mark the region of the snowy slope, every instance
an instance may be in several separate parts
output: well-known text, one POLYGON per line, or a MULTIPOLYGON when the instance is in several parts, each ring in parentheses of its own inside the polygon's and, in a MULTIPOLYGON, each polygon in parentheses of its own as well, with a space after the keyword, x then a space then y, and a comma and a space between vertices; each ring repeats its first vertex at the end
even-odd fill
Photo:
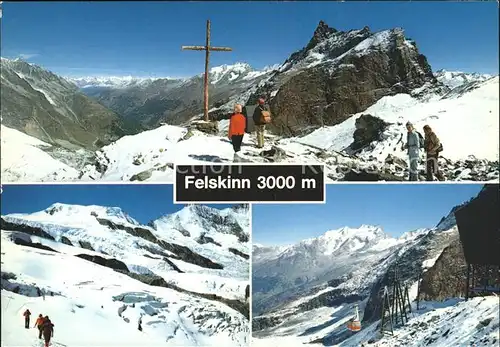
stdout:
POLYGON ((2 58, 1 80, 2 124, 36 138, 44 142, 74 151, 82 148, 94 151, 100 147, 100 143, 109 143, 117 139, 126 133, 123 122, 116 114, 80 92, 76 86, 63 78, 39 66, 18 59, 12 60, 2 58))
POLYGON ((498 160, 498 147, 499 111, 498 104, 499 76, 480 83, 479 87, 457 97, 447 98, 435 98, 425 102, 406 94, 385 97, 363 112, 350 118, 337 126, 323 128, 299 140, 303 143, 311 144, 322 148, 340 151, 346 148, 352 141, 352 135, 355 129, 355 119, 365 112, 393 124, 383 135, 384 141, 378 143, 372 148, 363 152, 360 156, 375 156, 378 160, 383 161, 389 153, 405 159, 405 155, 396 144, 404 131, 404 125, 407 121, 411 121, 419 131, 423 133, 422 127, 427 124, 431 126, 439 137, 444 146, 443 156, 452 160, 464 159, 471 155, 481 159, 498 160))
MULTIPOLYGON (((264 150, 256 149, 254 135, 244 137, 241 160, 251 162, 326 163, 328 181, 341 179, 350 167, 388 169, 397 176, 406 176, 405 169, 397 169, 392 165, 383 163, 389 154, 407 160, 406 155, 401 149, 400 139, 404 132, 404 124, 410 119, 420 131, 424 124, 429 124, 436 132, 445 147, 442 155, 449 161, 441 160, 449 180, 477 180, 477 176, 492 181, 499 178, 498 167, 488 161, 498 161, 498 138, 499 120, 498 98, 499 80, 498 76, 480 83, 478 87, 460 94, 442 98, 436 97, 426 101, 406 94, 385 97, 364 112, 392 123, 383 134, 383 141, 373 144, 352 158, 337 154, 352 143, 356 120, 361 114, 356 114, 341 124, 331 127, 323 127, 304 137, 280 139, 272 136, 268 137, 264 150), (285 153, 279 156, 265 154, 275 147, 285 153), (472 158, 475 164, 472 171, 465 161, 472 158), (483 160, 475 161, 471 156, 483 160)), ((195 130, 190 132, 184 127, 166 125, 131 137, 126 136, 102 149, 100 167, 106 167, 104 174, 97 173, 95 165, 88 165, 80 174, 82 180, 125 181, 129 180, 172 181, 173 177, 172 163, 186 164, 214 162, 233 163, 233 148, 224 136, 209 135, 195 130)), ((29 160, 32 147, 23 146, 8 154, 12 157, 9 162, 10 166, 18 168, 15 175, 8 175, 8 166, 2 165, 2 173, 6 175, 5 181, 26 181, 34 167, 47 165, 43 159, 29 160)), ((78 180, 73 174, 68 176, 56 180, 78 180)), ((2 138, 2 148, 9 145, 10 140, 2 138)), ((223 132, 225 124, 221 121, 218 129, 223 132)))
MULTIPOLYGON (((249 253, 249 211, 246 205, 223 210, 219 210, 203 206, 188 206, 178 212, 151 222, 151 226, 143 226, 119 208, 55 204, 44 210, 30 214, 13 214, 2 216, 2 255, 2 271, 13 272, 17 277, 17 283, 29 285, 33 283, 62 295, 65 299, 58 298, 62 310, 75 305, 75 301, 85 302, 90 300, 95 304, 84 315, 101 314, 100 304, 109 309, 105 313, 105 318, 110 320, 111 327, 124 321, 116 315, 119 303, 112 304, 113 296, 130 293, 124 300, 143 302, 149 307, 127 307, 126 314, 134 325, 140 312, 152 316, 149 323, 143 318, 143 326, 150 326, 147 345, 155 345, 166 339, 173 345, 247 345, 248 323, 244 312, 246 287, 249 283, 249 259, 242 256, 249 253), (115 259, 128 269, 129 276, 75 257, 82 254, 107 259, 115 259), (65 268, 54 265, 63 261, 75 267, 90 268, 70 275, 65 268), (47 258, 52 269, 51 273, 39 274, 40 264, 47 258), (59 253, 16 245, 12 241, 21 244, 40 244, 59 253), (161 278, 169 288, 148 286, 154 278, 161 278), (90 299, 96 290, 96 286, 105 288, 94 298, 90 299), (68 279, 74 276, 74 284, 68 285, 68 279), (134 276, 144 276, 140 283, 134 276)), ((41 298, 29 298, 2 291, 2 295, 14 296, 16 302, 33 302, 41 298)), ((93 343, 103 343, 107 337, 95 335, 93 343)), ((15 285, 1 286, 12 291, 15 285)))
MULTIPOLYGON (((408 323, 404 326, 396 330, 394 336, 388 335, 380 335, 377 330, 377 323, 364 327, 360 333, 351 336, 339 344, 310 343, 310 339, 305 336, 299 337, 280 337, 252 338, 252 346, 263 346, 291 347, 308 345, 317 346, 340 346, 344 347, 359 346, 389 347, 400 346, 416 347, 425 346, 439 347, 448 346, 470 346, 493 347, 498 345, 499 337, 499 297, 493 297, 477 298, 466 301, 453 299, 443 302, 421 302, 421 308, 417 311, 415 306, 408 323)), ((308 325, 315 325, 309 319, 316 320, 322 316, 310 316, 304 317, 303 322, 308 325)), ((335 311, 329 310, 325 315, 334 320, 337 316, 335 311)))
POLYGON ((23 133, 17 130, 1 125, 1 164, 2 170, 1 174, 3 182, 20 182, 67 181, 77 180, 79 174, 77 170, 53 158, 42 149, 52 147, 51 145, 23 133))
MULTIPOLYGON (((7 286, 10 290, 2 289, 2 346, 38 346, 35 329, 25 330, 22 324, 22 313, 27 307, 35 315, 42 313, 50 316, 55 325, 54 346, 83 346, 87 345, 114 346, 188 346, 196 345, 233 346, 246 346, 249 330, 248 321, 237 312, 218 302, 190 296, 171 289, 148 286, 125 275, 62 252, 56 253, 15 245, 4 238, 2 242, 2 276, 4 272, 14 273, 16 278, 10 280, 11 285, 21 287, 19 294, 12 292, 12 287, 7 286), (36 296, 36 286, 47 292, 57 293, 53 296, 48 295, 44 298, 36 296), (143 331, 139 332, 136 326, 141 315, 143 331)), ((7 285, 2 279, 2 288, 7 285)))
POLYGON ((231 299, 244 299, 244 291, 248 278, 248 261, 230 251, 231 248, 249 255, 248 237, 249 233, 249 221, 248 208, 236 211, 230 209, 221 211, 203 206, 189 206, 174 214, 166 216, 152 222, 153 227, 142 226, 120 209, 97 206, 86 206, 55 204, 45 210, 31 214, 12 214, 1 217, 8 222, 41 228, 59 242, 63 236, 75 245, 85 241, 95 250, 116 258, 122 261, 129 267, 142 269, 147 268, 159 276, 165 273, 182 287, 186 284, 192 289, 191 277, 176 273, 158 255, 172 256, 171 262, 184 272, 188 273, 208 275, 205 286, 200 292, 217 293, 222 284, 225 288, 219 294, 231 299), (196 255, 200 255, 214 263, 222 265, 223 269, 211 268, 203 263, 199 264, 189 262, 189 256, 178 259, 175 252, 162 247, 148 237, 149 232, 158 239, 169 243, 186 247, 196 255), (145 237, 136 237, 125 229, 140 227, 145 237), (209 217, 219 216, 220 220, 210 220, 199 215, 199 209, 209 211, 209 217), (199 237, 201 233, 219 243, 203 242, 199 237), (236 235, 245 235, 241 243, 236 235), (234 228, 236 232, 231 229, 224 233, 220 231, 224 229, 234 228), (183 216, 181 220, 176 217, 183 216))

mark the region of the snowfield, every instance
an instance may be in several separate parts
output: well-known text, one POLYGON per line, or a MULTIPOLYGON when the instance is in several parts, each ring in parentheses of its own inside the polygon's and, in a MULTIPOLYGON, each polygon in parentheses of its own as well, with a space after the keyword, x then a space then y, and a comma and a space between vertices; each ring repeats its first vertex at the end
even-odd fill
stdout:
POLYGON ((49 316, 55 325, 53 346, 185 346, 202 345, 225 346, 245 346, 249 331, 248 322, 237 313, 226 306, 215 302, 191 297, 169 289, 147 286, 124 275, 67 254, 55 253, 21 247, 2 239, 2 271, 16 273, 16 283, 28 285, 35 283, 39 288, 58 293, 54 296, 47 295, 44 301, 42 297, 21 295, 2 289, 2 346, 38 346, 37 332, 33 329, 24 329, 22 314, 27 307, 33 313, 32 322, 40 312, 49 316), (200 326, 194 322, 196 315, 214 315, 200 326), (232 323, 221 323, 218 314, 224 314, 233 319, 232 323), (137 330, 138 320, 142 314, 143 332, 137 330), (112 299, 125 295, 124 303, 112 299), (238 325, 240 330, 236 334, 230 330, 238 325), (215 330, 221 333, 212 335, 215 330), (126 309, 119 315, 125 305, 126 309))
MULTIPOLYGON (((498 104, 499 76, 458 87, 442 97, 431 95, 423 99, 407 94, 399 94, 383 98, 363 112, 354 115, 342 123, 334 126, 320 128, 306 136, 281 139, 275 136, 267 136, 265 149, 256 149, 254 135, 245 135, 240 162, 254 162, 259 163, 276 162, 302 164, 326 164, 328 183, 341 179, 346 170, 352 167, 361 170, 388 168, 397 177, 406 177, 406 168, 397 168, 392 164, 385 163, 389 155, 407 161, 406 153, 401 150, 401 140, 406 141, 404 125, 410 120, 421 133, 425 124, 430 125, 442 141, 444 148, 441 163, 448 175, 449 180, 474 180, 478 173, 484 174, 484 181, 498 180, 499 132, 499 108, 498 104), (354 156, 346 155, 345 151, 352 142, 355 129, 355 120, 362 114, 371 114, 391 124, 382 135, 383 140, 372 144, 354 156), (470 167, 466 160, 484 160, 470 167)), ((228 121, 220 121, 219 126, 220 136, 212 135, 178 126, 167 125, 132 136, 126 136, 103 148, 96 155, 95 162, 79 167, 71 168, 43 152, 46 144, 2 125, 2 178, 4 182, 60 181, 154 181, 173 182, 173 164, 233 163, 233 153, 231 144, 225 136, 228 121)), ((224 75, 227 71, 221 68, 220 74, 224 75)))
POLYGON ((499 76, 483 82, 480 87, 462 95, 432 99, 427 102, 421 102, 407 94, 402 94, 384 97, 365 111, 334 127, 327 127, 302 138, 301 142, 314 145, 326 149, 341 151, 352 142, 352 135, 355 129, 354 121, 359 115, 368 113, 395 125, 389 128, 384 135, 386 140, 376 144, 375 148, 363 154, 375 156, 381 162, 390 154, 405 158, 404 154, 396 144, 401 134, 406 134, 405 125, 407 121, 411 121, 419 132, 423 133, 423 126, 427 124, 433 128, 445 147, 443 154, 447 159, 458 160, 466 158, 470 155, 493 161, 498 160, 499 139, 497 135, 499 130, 499 107, 498 102, 499 76))
POLYGON ((245 306, 245 290, 249 283, 249 260, 233 252, 248 254, 249 210, 245 207, 218 210, 204 206, 190 205, 179 211, 152 222, 150 227, 142 225, 119 208, 55 204, 45 210, 30 214, 13 214, 2 216, 2 253, 2 346, 37 346, 35 330, 24 330, 21 314, 27 307, 35 315, 42 313, 50 316, 55 325, 55 346, 227 346, 247 346, 250 332, 249 319, 233 305, 245 306), (82 256, 122 261, 130 275, 82 258, 82 256), (166 284, 153 286, 133 276, 159 276, 166 284), (47 292, 45 300, 37 295, 37 287, 47 292), (143 332, 136 329, 141 316, 143 332))
POLYGON ((42 149, 52 147, 52 146, 42 141, 11 128, 1 125, 1 163, 2 169, 1 176, 3 182, 33 182, 56 181, 73 181, 78 179, 79 171, 53 158, 42 149))

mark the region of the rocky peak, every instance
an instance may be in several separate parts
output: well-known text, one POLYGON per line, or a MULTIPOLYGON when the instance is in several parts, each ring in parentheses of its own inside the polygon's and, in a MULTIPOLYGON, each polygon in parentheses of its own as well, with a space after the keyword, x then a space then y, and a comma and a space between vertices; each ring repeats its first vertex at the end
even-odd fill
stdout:
POLYGON ((338 31, 335 29, 330 27, 322 20, 321 20, 318 25, 314 32, 313 37, 310 42, 315 44, 329 37, 332 33, 336 33, 338 31))

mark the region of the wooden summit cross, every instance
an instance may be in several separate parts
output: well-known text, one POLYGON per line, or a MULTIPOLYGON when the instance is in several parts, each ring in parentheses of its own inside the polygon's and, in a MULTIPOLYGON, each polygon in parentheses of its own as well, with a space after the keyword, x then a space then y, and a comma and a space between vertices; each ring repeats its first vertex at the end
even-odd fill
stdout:
POLYGON ((232 51, 232 48, 226 47, 214 47, 210 46, 210 20, 207 20, 206 29, 206 46, 182 46, 182 50, 188 50, 205 51, 205 63, 204 86, 204 117, 205 121, 209 121, 208 114, 208 73, 209 59, 210 51, 232 51))

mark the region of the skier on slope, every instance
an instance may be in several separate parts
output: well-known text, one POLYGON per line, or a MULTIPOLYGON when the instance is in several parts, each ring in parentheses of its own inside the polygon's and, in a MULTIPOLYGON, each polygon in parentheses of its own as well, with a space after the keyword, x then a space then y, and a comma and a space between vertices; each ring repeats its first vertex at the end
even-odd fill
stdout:
POLYGON ((48 347, 51 339, 53 337, 54 329, 54 325, 50 320, 48 316, 46 316, 44 317, 43 326, 43 335, 45 343, 45 347, 48 347))
POLYGON ((35 324, 34 328, 38 328, 39 332, 39 339, 42 339, 43 325, 44 319, 42 314, 39 314, 39 315, 35 323, 35 324))
POLYGON ((30 313, 29 309, 26 309, 24 313, 23 314, 23 315, 25 319, 25 328, 28 329, 29 329, 30 325, 30 321, 31 311, 30 313))

